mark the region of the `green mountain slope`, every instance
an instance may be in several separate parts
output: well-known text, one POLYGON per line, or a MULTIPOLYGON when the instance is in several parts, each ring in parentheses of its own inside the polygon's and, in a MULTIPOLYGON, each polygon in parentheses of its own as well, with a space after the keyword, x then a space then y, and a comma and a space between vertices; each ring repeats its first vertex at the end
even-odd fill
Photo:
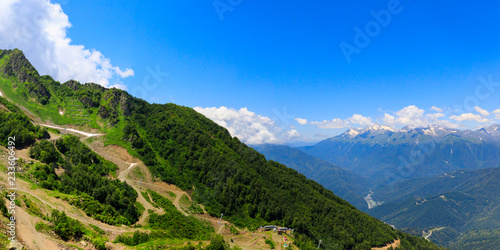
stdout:
POLYGON ((337 195, 363 211, 368 210, 368 206, 363 198, 369 191, 370 184, 367 180, 337 166, 321 159, 309 155, 298 149, 283 145, 266 145, 256 145, 252 147, 264 155, 267 159, 279 162, 303 174, 308 178, 317 182, 326 188, 332 191, 337 195))
MULTIPOLYGON (((148 103, 117 89, 106 89, 94 84, 81 85, 73 81, 60 84, 49 77, 41 77, 18 50, 0 52, 0 70, 1 74, 0 89, 8 99, 24 107, 25 111, 32 119, 59 124, 72 124, 82 129, 97 129, 106 134, 106 143, 121 145, 143 161, 154 175, 168 183, 174 184, 192 193, 196 200, 204 204, 209 213, 216 216, 224 213, 225 218, 240 226, 252 228, 270 223, 274 223, 294 228, 296 233, 296 244, 302 249, 313 248, 321 238, 324 249, 365 249, 376 246, 382 246, 399 238, 402 246, 408 249, 432 249, 438 247, 423 239, 407 235, 360 211, 317 183, 308 179, 303 175, 276 162, 266 160, 264 156, 231 136, 228 131, 190 108, 169 104, 161 105, 148 103)), ((62 152, 71 162, 76 171, 80 171, 79 161, 86 161, 77 151, 69 149, 62 152)), ((78 147, 74 141, 64 139, 56 145, 59 150, 67 144, 72 148, 78 147)), ((116 208, 125 218, 129 217, 132 207, 120 211, 122 203, 118 202, 116 208)), ((92 163, 89 167, 81 167, 80 176, 94 171, 92 163)), ((61 179, 61 184, 80 189, 77 184, 61 179)), ((44 169, 49 183, 52 169, 44 169)), ((92 196, 99 196, 99 191, 92 191, 92 196)), ((106 197, 101 204, 113 201, 106 197)))

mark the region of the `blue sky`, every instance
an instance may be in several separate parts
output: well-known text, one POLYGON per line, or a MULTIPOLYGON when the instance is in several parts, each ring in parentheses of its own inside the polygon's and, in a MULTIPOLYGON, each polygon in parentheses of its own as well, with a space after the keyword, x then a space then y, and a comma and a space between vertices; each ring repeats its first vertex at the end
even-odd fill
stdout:
POLYGON ((313 1, 260 2, 243 0, 189 1, 51 1, 60 4, 72 27, 65 29, 72 45, 82 45, 87 49, 98 51, 116 67, 133 70, 133 76, 118 73, 108 78, 110 85, 125 86, 129 92, 150 102, 165 103, 169 102, 192 107, 229 128, 234 133, 257 143, 274 141, 265 139, 275 136, 277 141, 315 141, 343 132, 350 126, 361 127, 377 123, 398 127, 406 125, 424 125, 435 122, 450 126, 473 129, 498 122, 500 86, 499 62, 500 56, 500 3, 493 1, 474 3, 450 1, 334 1, 313 1), (356 46, 357 52, 346 57, 341 48, 340 43, 356 46), (244 123, 235 120, 248 118, 257 124, 252 131, 244 131, 244 123), (361 48, 356 45, 357 27, 368 37, 361 48), (252 138, 255 133, 272 134, 267 137, 252 138), (295 118, 301 118, 305 125, 300 125, 295 118), (485 85, 479 77, 491 81, 485 85))

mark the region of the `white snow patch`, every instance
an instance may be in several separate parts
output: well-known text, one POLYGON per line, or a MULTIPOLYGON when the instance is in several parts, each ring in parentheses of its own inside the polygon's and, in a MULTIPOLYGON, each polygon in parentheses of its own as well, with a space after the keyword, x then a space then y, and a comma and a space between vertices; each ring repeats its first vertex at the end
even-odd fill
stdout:
POLYGON ((89 133, 73 129, 70 129, 59 127, 43 124, 40 124, 40 126, 42 126, 56 129, 68 131, 73 132, 84 135, 88 137, 92 137, 104 135, 102 134, 97 134, 89 133))

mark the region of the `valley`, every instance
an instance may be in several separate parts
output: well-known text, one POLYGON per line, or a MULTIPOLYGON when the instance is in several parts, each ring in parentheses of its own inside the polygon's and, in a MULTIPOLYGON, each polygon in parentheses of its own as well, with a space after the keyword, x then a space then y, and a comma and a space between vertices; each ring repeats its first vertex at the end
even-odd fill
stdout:
MULTIPOLYGON (((275 146, 255 147, 269 159, 285 162, 299 171, 324 184, 341 197, 356 205, 361 210, 397 228, 448 247, 457 248, 462 236, 479 229, 477 236, 494 234, 500 227, 498 209, 498 195, 500 191, 498 169, 499 138, 498 129, 500 125, 493 125, 476 131, 451 129, 435 125, 424 128, 410 127, 399 130, 381 126, 362 129, 351 129, 340 135, 323 141, 311 146, 289 149, 283 146, 275 146), (322 159, 353 176, 347 178, 343 175, 327 175, 323 170, 322 159), (364 179, 364 189, 350 189, 351 192, 342 192, 337 186, 349 187, 355 183, 363 183, 355 179, 364 179), (363 197, 364 204, 352 199, 353 192, 356 198, 363 197), (292 150, 301 150, 305 155, 291 154, 292 150), (341 184, 347 180, 347 184, 341 184)), ((488 238, 488 244, 496 244, 497 240, 488 238)), ((466 240, 474 241, 472 236, 466 240)))
MULTIPOLYGON (((19 50, 0 51, 0 87, 6 98, 0 98, 0 122, 3 128, 0 132, 2 146, 7 148, 6 138, 16 136, 16 150, 22 158, 18 163, 24 170, 19 175, 20 191, 27 195, 17 207, 28 210, 35 220, 25 220, 28 234, 19 237, 23 245, 31 236, 38 241, 29 246, 36 249, 47 239, 59 246, 105 249, 144 249, 159 247, 178 249, 212 248, 217 249, 261 249, 281 247, 308 249, 316 248, 321 240, 321 248, 384 247, 397 241, 404 247, 419 245, 435 250, 439 248, 422 238, 412 236, 396 230, 364 213, 319 184, 294 170, 274 161, 267 161, 265 157, 230 135, 228 131, 190 108, 170 104, 158 105, 145 102, 117 89, 108 89, 92 83, 81 84, 72 80, 62 84, 47 76, 40 76, 19 50), (268 232, 260 232, 258 228, 265 225, 276 225, 294 229, 293 234, 284 238, 268 232), (76 107, 79 115, 69 112, 76 107), (219 226, 219 218, 223 213, 223 220, 219 226), (199 242, 195 247, 191 242, 199 242), (40 199, 41 203, 31 200, 40 199)), ((360 180, 352 189, 364 189, 364 180, 327 163, 324 172, 360 180)), ((363 205, 365 201, 352 190, 346 189, 344 193, 359 197, 363 205)))
POLYGON ((370 194, 369 192, 365 198, 364 196, 364 200, 366 201, 368 208, 369 209, 371 209, 375 207, 383 204, 383 202, 379 202, 375 201, 372 197, 373 193, 373 191, 370 191, 370 194))
POLYGON ((136 1, 2 0, 0 10, 0 249, 17 250, 343 250, 500 250, 500 72, 499 55, 500 1, 481 4, 464 1, 247 1, 229 0, 197 1, 136 1))

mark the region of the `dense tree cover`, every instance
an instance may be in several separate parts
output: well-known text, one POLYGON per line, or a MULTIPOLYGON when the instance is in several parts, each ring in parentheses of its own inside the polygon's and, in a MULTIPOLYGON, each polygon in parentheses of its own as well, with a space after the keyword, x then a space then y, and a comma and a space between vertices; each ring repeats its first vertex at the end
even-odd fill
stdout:
POLYGON ((154 202, 166 212, 161 215, 155 214, 151 214, 149 218, 149 224, 152 228, 165 231, 170 238, 181 238, 195 240, 207 240, 214 231, 210 224, 207 222, 203 222, 191 216, 185 216, 173 205, 171 201, 164 197, 153 191, 149 191, 154 202))
POLYGON ((108 176, 110 172, 114 171, 117 167, 92 151, 75 136, 68 135, 58 139, 55 143, 58 149, 51 142, 43 140, 33 145, 30 150, 31 156, 42 161, 50 165, 36 164, 33 170, 34 177, 41 181, 42 188, 55 189, 65 193, 74 193, 80 195, 76 198, 71 200, 71 203, 80 207, 89 215, 104 222, 111 224, 131 224, 138 220, 140 214, 134 203, 137 197, 135 190, 127 184, 118 180, 110 180, 108 176), (65 171, 63 175, 59 177, 55 174, 54 167, 61 164, 65 171), (64 161, 62 158, 57 150, 58 150, 65 156, 64 161))
POLYGON ((31 158, 37 159, 44 163, 60 163, 62 158, 61 158, 60 154, 49 140, 42 140, 38 142, 36 142, 31 146, 29 150, 29 154, 31 158))
POLYGON ((6 107, 11 112, 6 112, 0 109, 0 142, 2 146, 8 147, 8 137, 15 137, 15 145, 17 149, 20 149, 33 143, 34 143, 37 138, 44 138, 48 136, 47 130, 38 126, 33 125, 28 117, 22 113, 19 109, 11 104, 4 98, 0 96, 0 104, 6 107))
MULTIPOLYGON (((445 176, 420 178, 395 183, 391 189, 387 188, 376 189, 374 193, 383 198, 387 202, 370 210, 370 214, 400 228, 408 227, 417 228, 421 231, 436 228, 445 227, 445 229, 434 232, 431 238, 434 242, 447 247, 460 237, 460 232, 482 229, 498 229, 500 224, 500 197, 498 193, 500 189, 500 168, 490 168, 492 169, 464 170, 449 172, 445 176)), ((473 241, 472 237, 478 234, 471 234, 469 239, 473 241)))
POLYGON ((455 229, 450 227, 446 227, 438 230, 434 230, 431 235, 428 239, 437 244, 441 246, 449 247, 449 243, 452 242, 458 238, 461 234, 460 232, 455 229))
POLYGON ((280 162, 288 167, 296 170, 308 178, 317 182, 326 188, 332 191, 337 195, 363 211, 369 210, 367 204, 363 198, 364 194, 368 193, 370 189, 370 182, 363 178, 347 170, 341 168, 331 163, 307 154, 296 148, 284 145, 278 145, 264 144, 251 146, 264 155, 269 160, 280 162))
POLYGON ((56 210, 52 210, 51 218, 54 224, 54 232, 64 240, 68 240, 73 238, 77 240, 83 236, 85 230, 82 224, 77 220, 71 218, 66 215, 65 212, 60 212, 56 210))
POLYGON ((500 246, 500 229, 483 229, 481 230, 472 230, 464 233, 459 236, 458 239, 448 246, 452 249, 469 250, 469 249, 482 250, 498 249, 498 246, 500 246))
MULTIPOLYGON (((153 172, 164 181, 175 184, 184 189, 195 187, 194 194, 197 200, 203 203, 210 214, 218 216, 222 213, 233 222, 241 226, 257 227, 265 223, 274 223, 294 228, 297 232, 306 235, 296 242, 304 248, 315 245, 309 240, 322 240, 324 248, 335 247, 339 248, 368 247, 381 246, 393 241, 399 235, 392 228, 361 212, 315 182, 305 178, 305 176, 278 163, 266 160, 261 154, 243 144, 236 138, 232 138, 227 131, 193 110, 171 104, 165 105, 149 105, 143 106, 147 111, 136 112, 133 108, 124 130, 124 139, 128 140, 153 172)), ((424 241, 422 244, 433 245, 424 241)))
MULTIPOLYGON (((149 167, 152 173, 168 183, 175 184, 184 189, 192 189, 196 200, 204 204, 210 214, 217 216, 224 212, 225 218, 240 226, 246 226, 254 228, 263 224, 274 223, 295 228, 297 233, 295 242, 303 249, 311 248, 321 238, 325 249, 340 248, 350 249, 384 245, 398 237, 402 238, 402 243, 414 246, 419 239, 407 235, 403 237, 389 226, 359 211, 314 181, 308 180, 305 176, 278 163, 266 160, 263 156, 234 138, 224 129, 192 109, 169 104, 165 105, 149 104, 144 101, 132 97, 123 91, 105 89, 95 84, 80 85, 73 83, 61 85, 48 78, 40 77, 38 83, 34 80, 30 82, 44 85, 51 94, 50 103, 58 98, 75 98, 86 107, 89 113, 104 106, 100 115, 106 116, 109 112, 119 115, 118 119, 109 123, 124 127, 123 131, 116 131, 107 127, 110 136, 122 133, 124 141, 119 141, 113 138, 115 143, 123 143, 149 167), (68 89, 75 91, 71 94, 68 89)), ((127 185, 109 181, 101 175, 107 166, 82 158, 86 153, 71 152, 71 148, 65 151, 63 145, 58 145, 59 141, 55 144, 66 157, 65 172, 53 185, 65 192, 85 193, 99 201, 105 197, 104 202, 108 208, 115 208, 125 214, 120 192, 108 193, 106 189, 125 192, 127 185), (107 187, 98 191, 92 187, 107 187)), ((3 67, 0 70, 11 78, 17 75, 15 67, 3 67)), ((167 223, 169 218, 158 216, 157 226, 161 227, 167 223)), ((26 74, 17 79, 22 83, 26 82, 23 77, 37 76, 37 74, 26 74)), ((432 247, 436 246, 424 240, 417 243, 432 247)), ((48 171, 46 176, 50 176, 54 171, 48 171)))

